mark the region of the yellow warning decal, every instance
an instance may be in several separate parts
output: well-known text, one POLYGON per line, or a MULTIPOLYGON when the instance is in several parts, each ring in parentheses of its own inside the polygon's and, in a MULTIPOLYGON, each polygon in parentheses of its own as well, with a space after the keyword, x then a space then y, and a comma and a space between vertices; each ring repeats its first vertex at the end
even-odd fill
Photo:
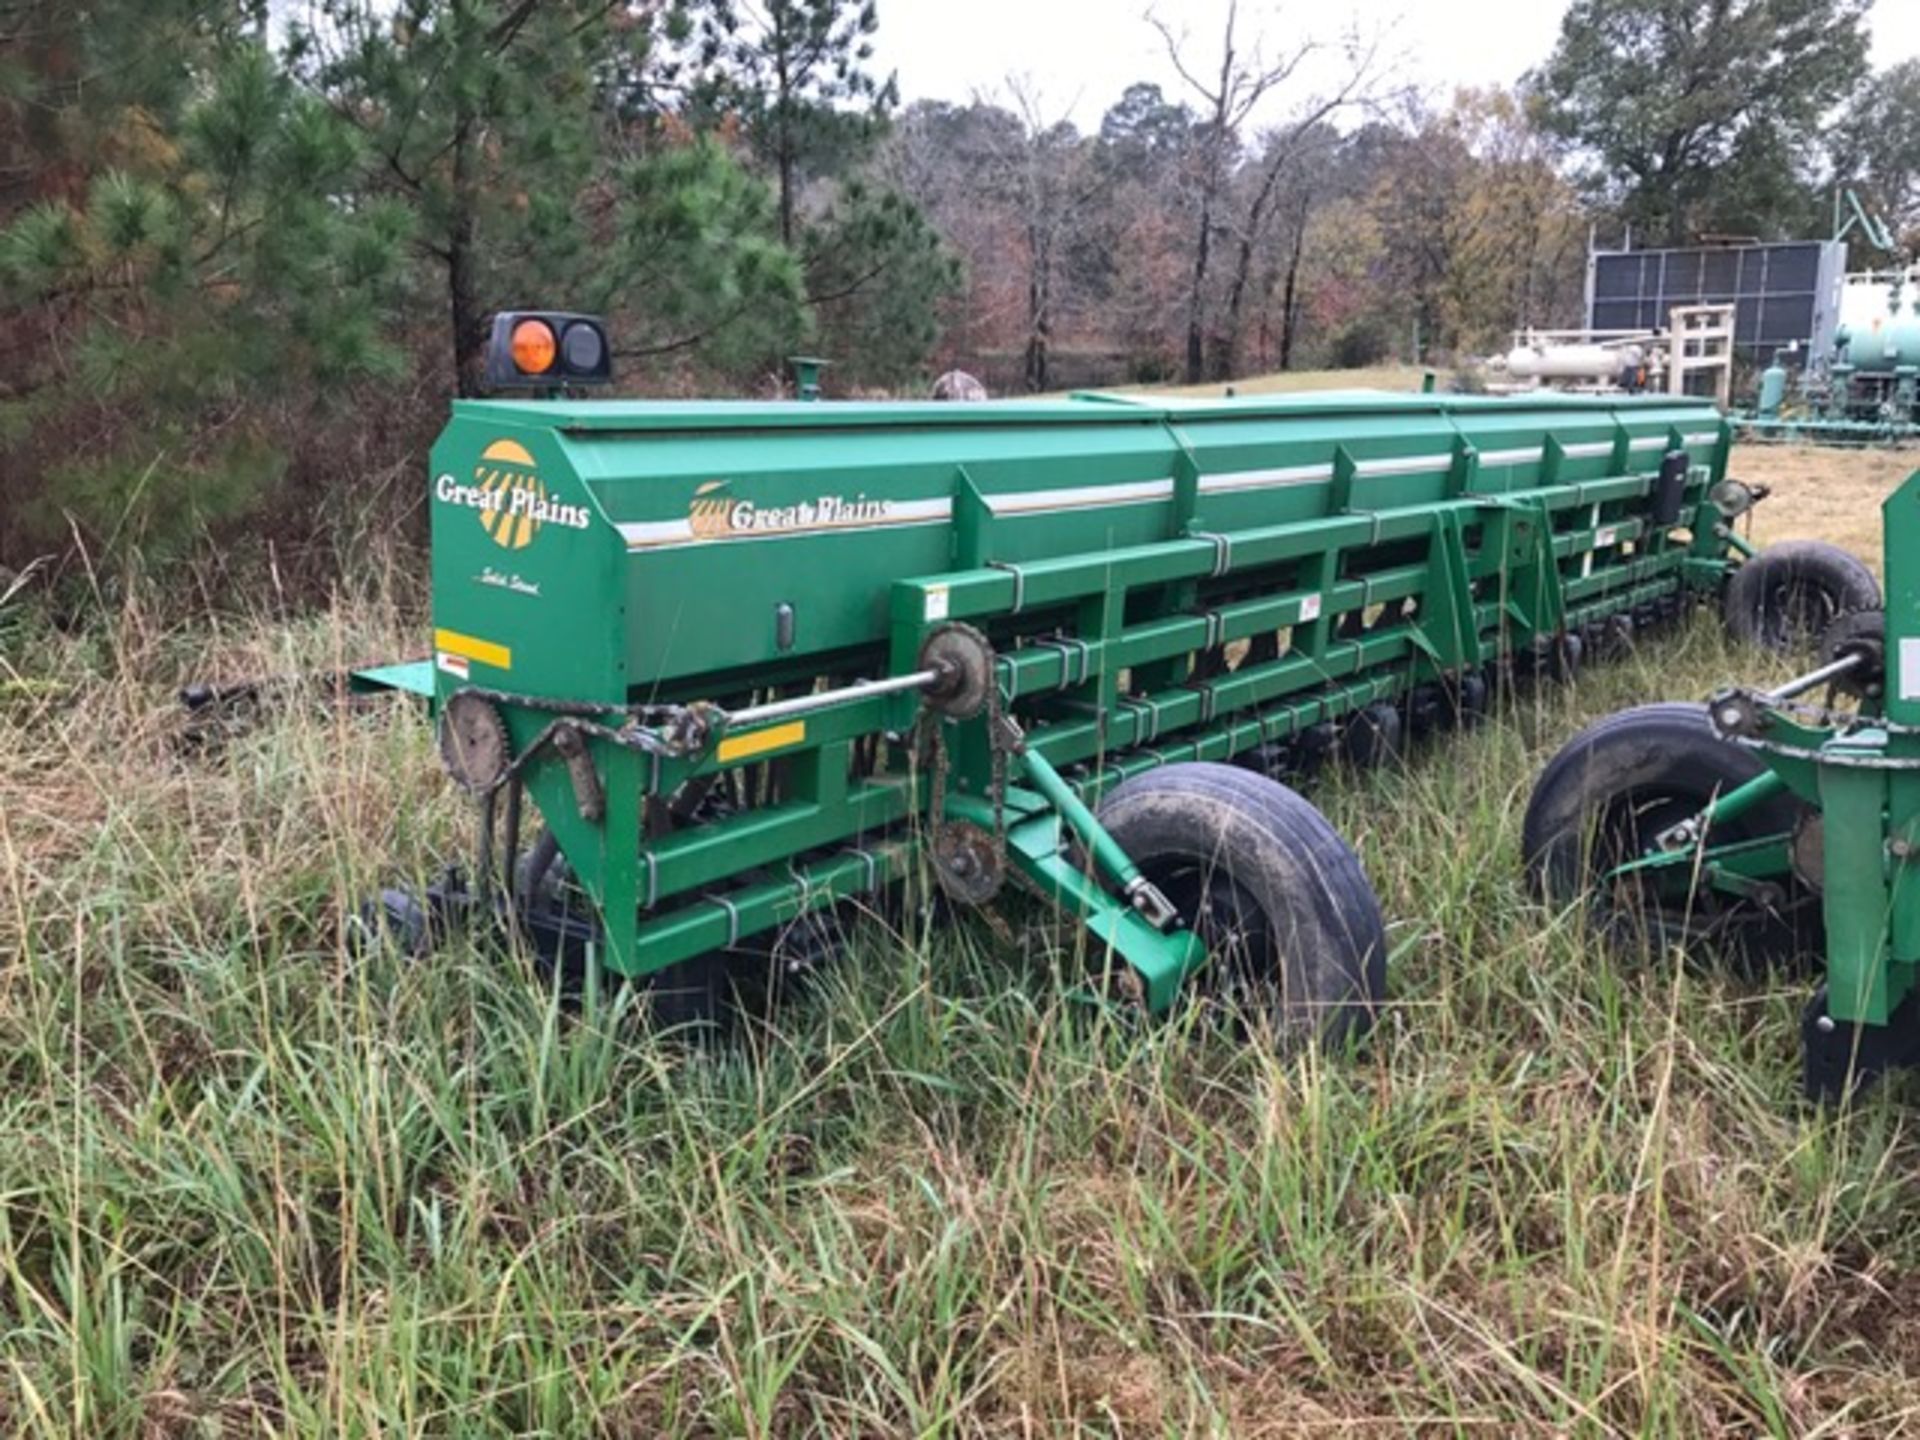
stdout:
POLYGON ((792 722, 723 739, 717 749, 717 759, 723 763, 745 759, 804 742, 806 734, 806 725, 804 720, 792 722))
POLYGON ((448 654, 463 657, 502 670, 511 670, 512 657, 510 647, 444 629, 435 629, 435 649, 448 654))

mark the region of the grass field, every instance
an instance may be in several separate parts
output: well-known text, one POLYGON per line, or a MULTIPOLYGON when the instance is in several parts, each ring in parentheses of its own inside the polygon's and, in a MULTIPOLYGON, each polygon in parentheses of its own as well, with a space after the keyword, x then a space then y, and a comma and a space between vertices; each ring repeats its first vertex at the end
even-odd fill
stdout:
MULTIPOLYGON (((186 676, 307 670, 417 650, 416 620, 376 594, 307 620, 160 623, 136 600, 94 624, 58 631, 14 602, 0 629, 0 1432, 40 1436, 692 1435, 697 1436, 1887 1435, 1920 1432, 1920 1162, 1909 1082, 1891 1084, 1844 1118, 1798 1104, 1796 1021, 1809 981, 1613 962, 1572 917, 1537 909, 1518 882, 1518 816, 1539 763, 1585 720, 1641 698, 1692 696, 1767 668, 1727 649, 1710 617, 1626 662, 1506 709, 1484 733, 1430 747, 1403 772, 1328 782, 1313 793, 1360 852, 1392 924, 1391 1008, 1355 1055, 1285 1059, 1193 1024, 1141 1025, 1067 1001, 1061 960, 973 925, 899 937, 872 923, 821 992, 738 1045, 700 1051, 653 1036, 619 1000, 565 1013, 520 960, 461 943, 425 963, 351 956, 338 940, 341 910, 387 876, 424 876, 458 844, 465 820, 411 715, 298 706, 211 754, 182 751, 170 691, 186 676)), ((1877 557, 1876 503, 1905 463, 1884 454, 1741 452, 1735 471, 1778 484, 1757 533, 1827 533, 1877 557)))
MULTIPOLYGON (((1385 364, 1361 369, 1290 371, 1251 377, 1234 383, 1233 388, 1237 395, 1251 395, 1358 389, 1415 392, 1420 390, 1425 372, 1421 368, 1400 364, 1385 364)), ((1190 386, 1155 387, 1156 393, 1209 397, 1221 395, 1227 387, 1218 383, 1190 386)))

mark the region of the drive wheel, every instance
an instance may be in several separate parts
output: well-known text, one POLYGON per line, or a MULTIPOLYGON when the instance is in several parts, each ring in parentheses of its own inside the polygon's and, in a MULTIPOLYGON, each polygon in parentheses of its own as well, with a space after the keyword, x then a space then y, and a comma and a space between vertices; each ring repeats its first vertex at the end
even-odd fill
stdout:
POLYGON ((1870 570, 1852 554, 1820 541, 1788 541, 1772 545, 1742 564, 1734 573, 1726 591, 1723 612, 1727 629, 1735 638, 1777 652, 1810 648, 1836 619, 1850 612, 1879 609, 1883 604, 1879 584, 1870 570))
POLYGON ((1383 997, 1387 948, 1380 906, 1356 856, 1315 807, 1284 785, 1241 768, 1194 762, 1150 771, 1118 786, 1100 803, 1099 819, 1149 880, 1159 887, 1206 946, 1211 959, 1196 981, 1201 992, 1262 1020, 1284 1044, 1315 1040, 1331 1044, 1366 1031, 1383 997))
MULTIPOLYGON (((1605 718, 1574 738, 1546 765, 1529 800, 1521 842, 1529 880, 1546 900, 1564 907, 1586 900, 1604 937, 1628 951, 1662 950, 1677 944, 1692 953, 1717 952, 1749 968, 1805 959, 1820 946, 1820 898, 1789 873, 1767 881, 1759 894, 1732 896, 1699 883, 1699 867, 1688 863, 1637 877, 1608 878, 1616 868, 1652 851, 1657 837, 1766 770, 1757 755, 1716 735, 1704 705, 1667 703, 1638 707, 1605 718)), ((1709 846, 1791 833, 1806 807, 1784 792, 1713 828, 1704 841, 1709 846)))

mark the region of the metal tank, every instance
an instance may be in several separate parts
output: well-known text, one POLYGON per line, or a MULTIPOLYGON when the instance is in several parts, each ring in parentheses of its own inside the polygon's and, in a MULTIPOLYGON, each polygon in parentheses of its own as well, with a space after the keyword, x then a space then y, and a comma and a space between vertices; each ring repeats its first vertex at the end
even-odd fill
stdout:
POLYGON ((1647 388, 1650 377, 1648 347, 1638 338, 1583 339, 1547 332, 1517 332, 1511 350, 1488 361, 1490 370, 1513 387, 1529 389, 1636 391, 1647 388))
POLYGON ((1762 372, 1757 409, 1759 416, 1770 418, 1779 416, 1784 404, 1788 382, 1788 375, 1781 352, 1776 352, 1769 366, 1762 372))
POLYGON ((1862 273, 1848 276, 1842 293, 1840 326, 1835 337, 1836 350, 1857 376, 1890 375, 1903 367, 1920 366, 1920 266, 1901 272, 1862 273))

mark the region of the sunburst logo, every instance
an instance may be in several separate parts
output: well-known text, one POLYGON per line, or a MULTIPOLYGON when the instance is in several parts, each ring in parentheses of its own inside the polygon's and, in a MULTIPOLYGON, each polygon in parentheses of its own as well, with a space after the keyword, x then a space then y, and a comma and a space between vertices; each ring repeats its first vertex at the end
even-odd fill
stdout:
POLYGON ((696 489, 689 508, 689 523, 693 534, 700 538, 716 538, 728 534, 732 529, 732 516, 736 501, 726 493, 726 483, 723 479, 704 483, 696 489))
POLYGON ((542 526, 536 515, 547 507, 547 492, 536 472, 534 457, 518 442, 503 439, 490 444, 483 452, 473 476, 483 498, 479 511, 479 521, 496 544, 508 549, 520 549, 530 544, 542 526))

